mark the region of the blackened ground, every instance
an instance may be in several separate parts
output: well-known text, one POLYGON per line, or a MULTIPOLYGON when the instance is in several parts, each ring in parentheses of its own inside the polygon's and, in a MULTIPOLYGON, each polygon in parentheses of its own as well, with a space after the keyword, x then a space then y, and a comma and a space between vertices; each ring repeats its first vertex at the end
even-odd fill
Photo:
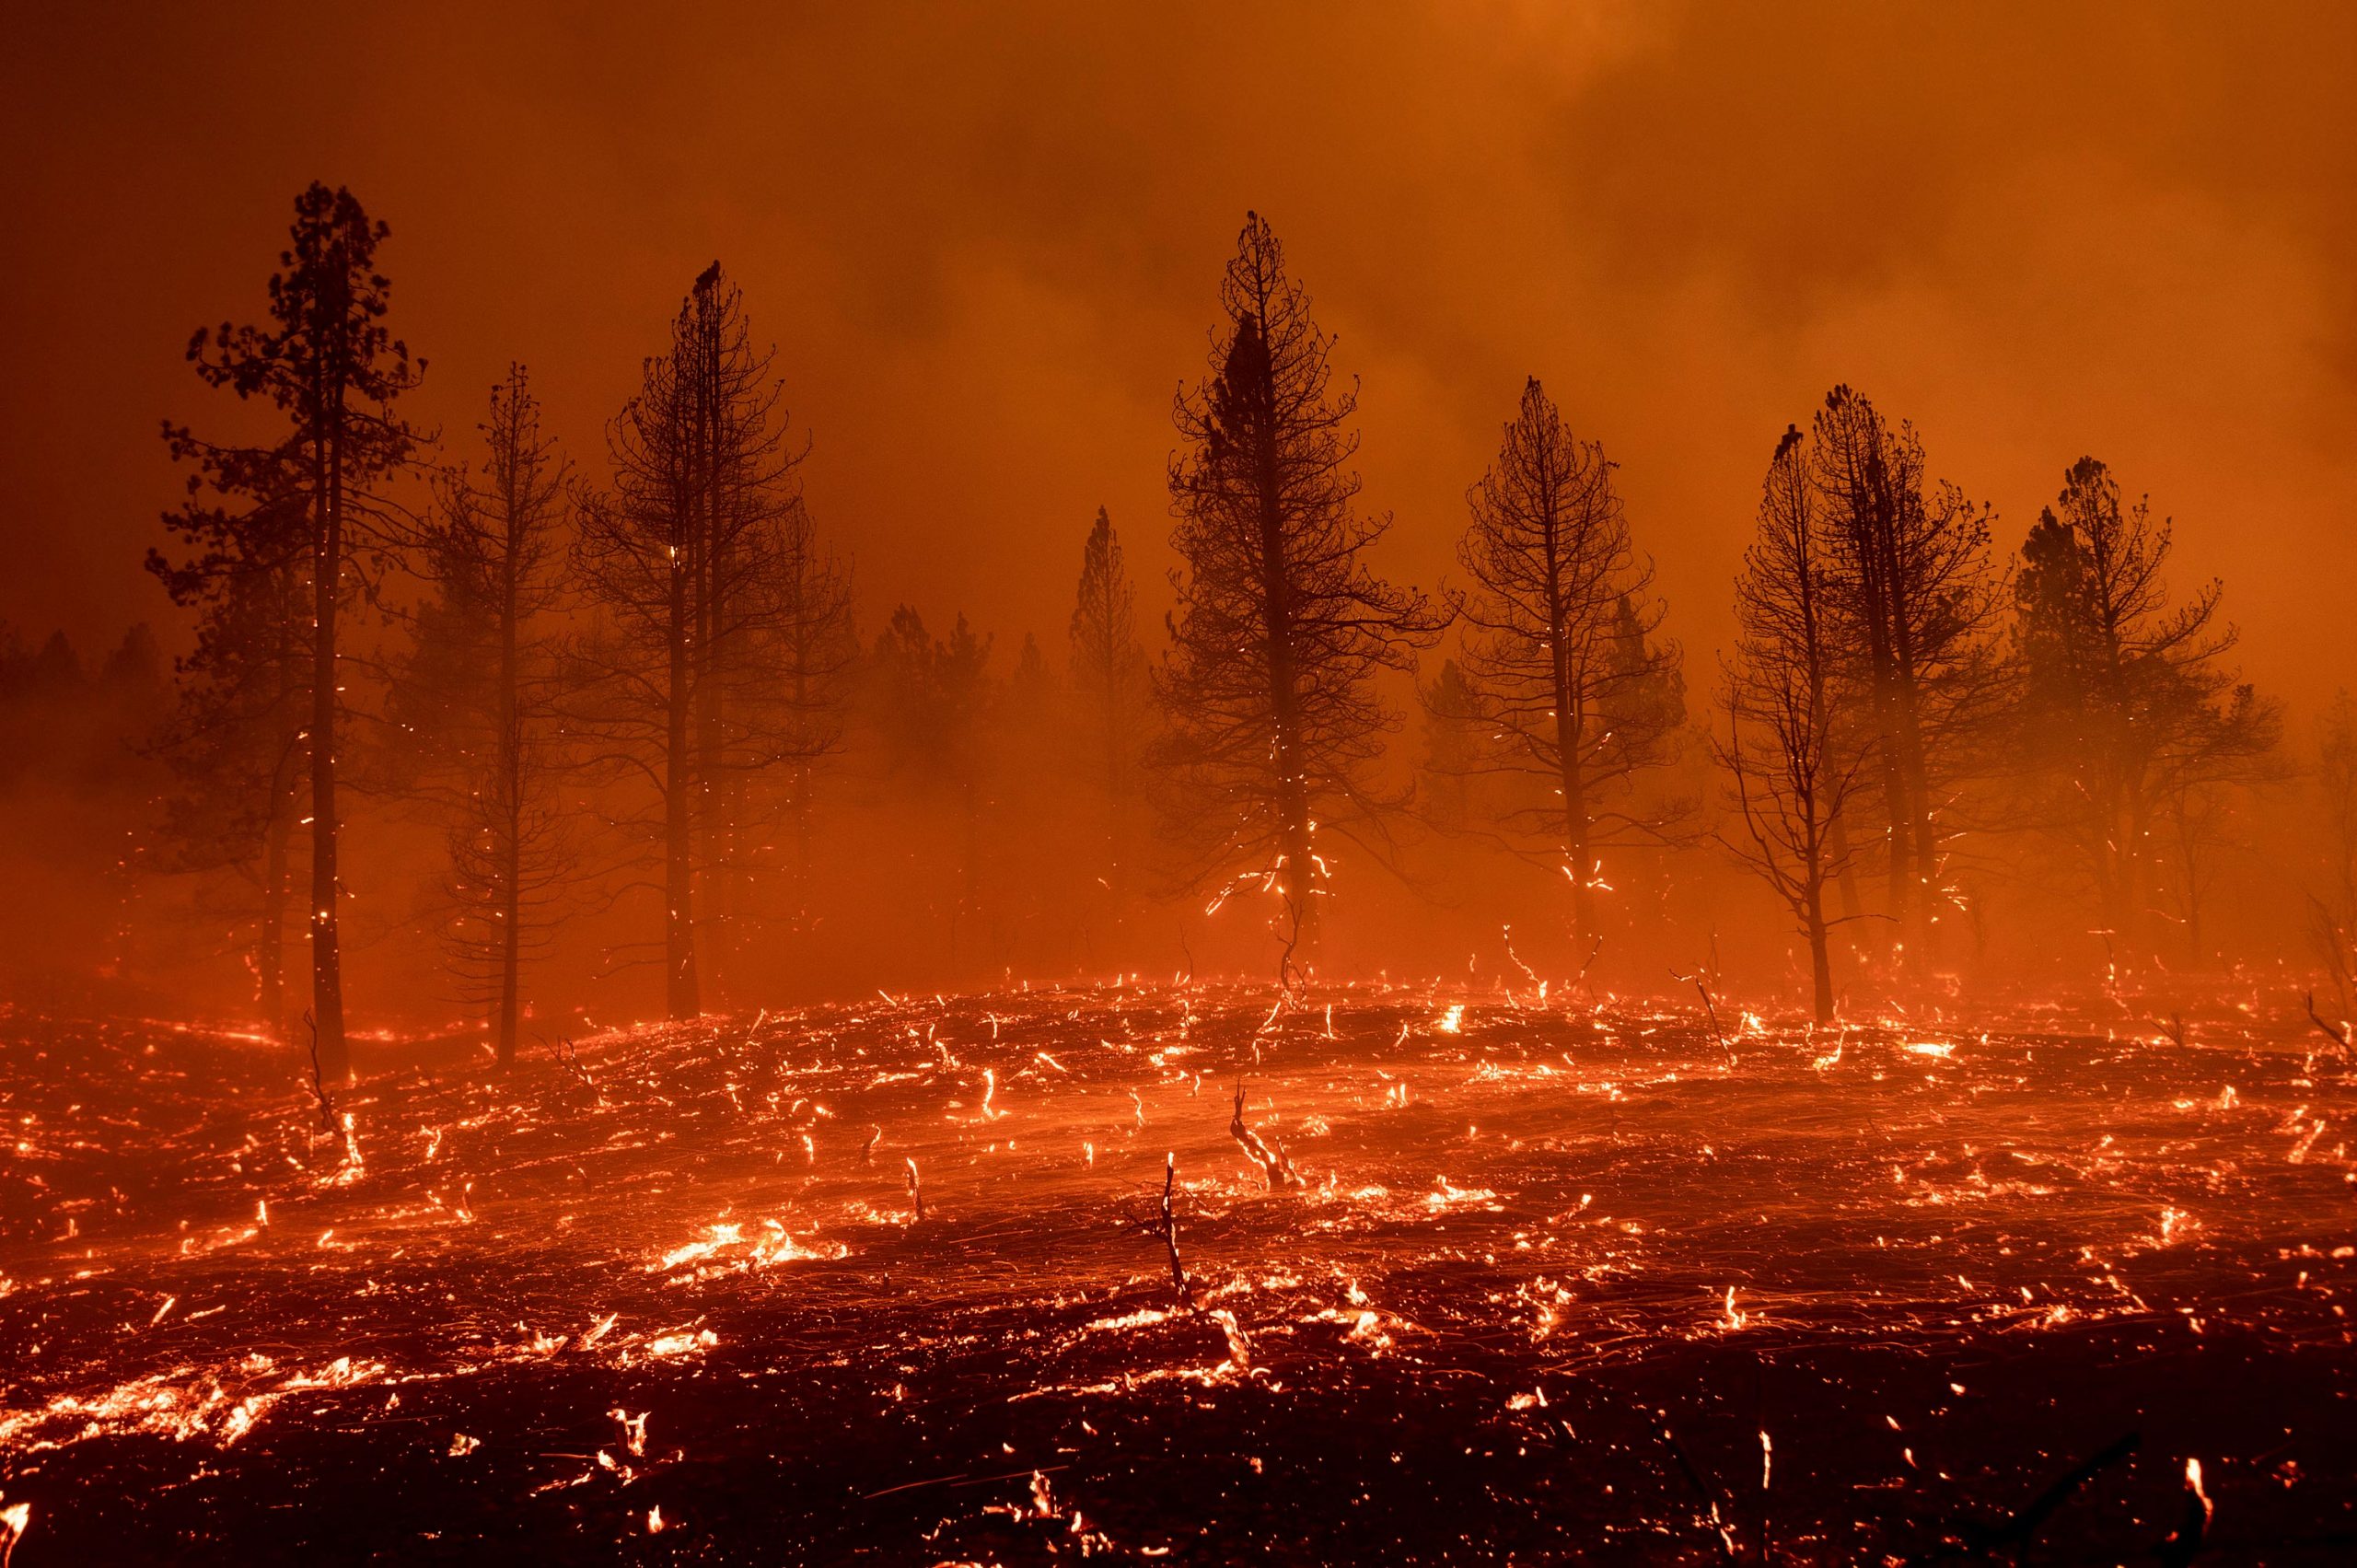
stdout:
POLYGON ((2211 1507, 2199 1562, 2343 1562, 2357 1557, 2351 1068, 2298 1022, 2222 997, 2172 1038, 2126 1007, 1876 1023, 1833 1034, 1732 1015, 1724 1049, 1689 1006, 1344 989, 1290 1008, 1261 991, 1106 988, 900 1002, 600 1036, 494 1079, 463 1045, 378 1041, 326 1127, 283 1051, 254 1040, 157 1024, 0 1021, 0 1511, 29 1509, 12 1567, 145 1562, 1030 1562, 1080 1558, 1214 1562, 1963 1561, 1982 1549, 2051 1562, 2150 1561, 2211 1507), (1273 1193, 1227 1131, 1239 1077, 1250 1123, 1285 1149, 1307 1185, 1273 1193), (1178 1307, 1155 1217, 1167 1153, 1194 1309, 1178 1307), (2133 1434, 2138 1443, 2063 1497, 2041 1493, 2133 1434))

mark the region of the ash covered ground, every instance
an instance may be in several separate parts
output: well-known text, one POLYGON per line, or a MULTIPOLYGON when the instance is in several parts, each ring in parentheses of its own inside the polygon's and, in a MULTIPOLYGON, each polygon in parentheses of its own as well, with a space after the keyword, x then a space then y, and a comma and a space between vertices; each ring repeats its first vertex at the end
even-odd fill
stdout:
POLYGON ((0 1532, 18 1567, 145 1562, 1853 1562, 1945 1561, 2341 1562, 2357 1559, 2351 1066, 2299 1017, 2220 1003, 2165 1029, 2128 1006, 1887 1021, 1828 1032, 1724 1012, 1724 1044, 1695 1005, 1550 1004, 1416 989, 1336 989, 1291 1006, 1261 989, 1108 987, 877 1003, 586 1038, 495 1078, 464 1043, 362 1042, 362 1077, 324 1117, 280 1046, 163 1024, 0 1018, 0 1532), (1178 1302, 1159 1217, 1167 1156, 1190 1308, 1178 1302), (1231 1129, 1240 1079, 1246 1126, 1302 1180, 1272 1182, 1231 1129))

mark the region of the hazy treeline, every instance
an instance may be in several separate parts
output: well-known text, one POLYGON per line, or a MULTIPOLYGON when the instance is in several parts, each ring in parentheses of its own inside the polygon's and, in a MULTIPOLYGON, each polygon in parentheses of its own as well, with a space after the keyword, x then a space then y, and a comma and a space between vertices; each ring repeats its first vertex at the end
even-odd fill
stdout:
POLYGON ((854 551, 805 505, 799 476, 813 452, 750 305, 716 262, 650 331, 638 388, 598 433, 548 429, 523 365, 487 391, 474 429, 426 433, 402 412, 427 367, 396 334, 384 226, 343 190, 305 192, 260 322, 199 331, 187 353, 202 385, 262 411, 268 434, 240 444, 168 424, 189 487, 147 563, 192 638, 168 679, 143 628, 92 677, 61 641, 0 660, 12 792, 72 796, 114 837, 105 967, 126 977, 225 973, 270 1032, 313 1028, 331 1074, 345 1063, 345 958, 372 976, 368 1012, 476 1017, 506 1061, 540 1017, 745 1008, 815 994, 1142 969, 1458 972, 1653 986, 1666 959, 1716 964, 1721 945, 1830 1017, 1845 997, 1908 996, 1986 964, 1994 910, 2038 908, 2063 962, 2113 980, 2281 954, 2286 923, 2225 936, 2234 900, 2298 903, 2302 966, 2349 993, 2357 910, 2357 711, 2343 698, 2311 741, 2237 674, 2221 585, 2172 579, 2170 521, 2096 459, 2058 454, 2058 489, 2014 547, 1993 509, 1939 471, 1911 424, 1845 386, 1762 447, 1756 533, 1732 585, 1737 635, 1712 664, 1689 657, 1598 433, 1573 430, 1539 379, 1504 396, 1496 457, 1469 484, 1452 578, 1420 589, 1382 575, 1380 541, 1394 521, 1361 496, 1351 383, 1271 229, 1252 215, 1221 280, 1211 357, 1175 401, 1167 614, 1152 625, 1113 517, 1074 518, 1069 626, 1017 635, 898 607, 871 625, 854 616, 854 551))

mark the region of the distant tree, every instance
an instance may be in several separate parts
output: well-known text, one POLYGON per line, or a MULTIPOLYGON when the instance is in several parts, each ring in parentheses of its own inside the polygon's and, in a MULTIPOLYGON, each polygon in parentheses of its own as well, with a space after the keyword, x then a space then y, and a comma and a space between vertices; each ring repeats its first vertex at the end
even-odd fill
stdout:
POLYGON ((1118 917, 1131 881, 1131 832, 1137 794, 1137 770, 1145 730, 1151 671, 1136 636, 1134 594, 1118 534, 1101 505, 1085 546, 1070 633, 1069 669, 1079 738, 1101 808, 1100 872, 1118 917))
POLYGON ((547 618, 558 606, 568 516, 567 465, 540 428, 540 407, 522 366, 491 390, 482 470, 459 470, 444 481, 418 556, 430 594, 416 614, 413 642, 395 679, 392 712, 412 734, 444 823, 448 852, 447 948, 467 1002, 483 1010, 501 1067, 512 1064, 517 1051, 524 964, 547 947, 555 890, 570 862, 564 820, 555 802, 554 639, 547 618))
POLYGON ((820 768, 844 748, 852 682, 861 655, 853 624, 851 572, 821 540, 807 507, 797 494, 780 520, 780 566, 774 577, 775 610, 766 651, 773 660, 781 703, 777 716, 792 846, 789 877, 792 924, 798 933, 809 925, 817 786, 820 768))
POLYGON ((1422 795, 1426 817, 1443 831, 1455 833, 1468 829, 1475 816, 1474 777, 1495 772, 1491 725, 1483 717, 1458 660, 1447 657, 1434 680, 1420 690, 1423 736, 1422 795))
POLYGON ((668 352, 644 362, 641 389, 608 428, 613 490, 580 496, 575 574, 600 614, 568 659, 575 691, 566 723, 590 758, 650 785, 653 810, 624 824, 660 857, 667 1006, 674 1018, 694 1017, 705 1004, 700 939, 710 936, 711 961, 723 967, 739 937, 749 874, 765 834, 754 832, 752 781, 777 769, 800 770, 836 747, 832 681, 847 662, 836 643, 848 608, 838 574, 810 535, 796 485, 803 449, 788 446, 773 351, 754 348, 739 293, 714 265, 699 276, 673 324, 668 352))
POLYGON ((1544 842, 1544 858, 1570 881, 1575 934, 1595 932, 1594 890, 1604 884, 1600 856, 1607 848, 1658 841, 1681 813, 1676 802, 1640 794, 1642 777, 1670 761, 1685 715, 1678 645, 1657 638, 1664 607, 1649 594, 1654 569, 1635 550, 1602 447, 1573 437, 1537 378, 1531 377, 1491 469, 1468 494, 1472 518, 1457 553, 1473 584, 1459 612, 1466 626, 1462 677, 1475 710, 1504 742, 1483 752, 1483 764, 1542 780, 1552 798, 1510 810, 1504 826, 1513 841, 1544 842))
POLYGON ((1829 934, 1842 918, 1829 913, 1826 893, 1851 856, 1842 828, 1866 762, 1868 740, 1835 713, 1840 638, 1836 624, 1834 553, 1800 431, 1790 427, 1778 445, 1765 482, 1755 540, 1747 552, 1736 592, 1736 640, 1724 664, 1720 704, 1724 727, 1713 737, 1714 750, 1728 777, 1729 804, 1740 830, 1721 833, 1721 842, 1734 859, 1765 882, 1791 912, 1810 950, 1815 1016, 1823 1024, 1835 1016, 1829 934))
MULTIPOLYGON (((2223 588, 2215 580, 2173 605, 2163 574, 2172 543, 2169 519, 2153 517, 2147 499, 2123 508, 2119 486, 2105 464, 2087 457, 2069 469, 2057 507, 2045 510, 2026 541, 2016 587, 2016 651, 2021 669, 2021 739, 2035 749, 2032 823, 2069 848, 2094 890, 2117 949, 2141 958, 2154 948, 2145 925, 2162 889, 2154 833, 2173 808, 2180 833, 2200 830, 2184 813, 2210 788, 2255 779, 2277 742, 2281 715, 2224 666, 2238 633, 2217 616, 2223 588)), ((2197 863, 2185 889, 2197 941, 2200 881, 2197 863)))
POLYGON ((955 802, 958 826, 956 895, 949 913, 951 963, 960 961, 960 943, 977 923, 982 910, 982 832, 986 802, 985 725, 994 695, 988 671, 994 638, 976 633, 961 612, 946 640, 933 636, 916 610, 899 606, 877 640, 872 661, 878 679, 880 717, 888 761, 923 792, 946 791, 955 802))
POLYGON ((1980 736, 2001 705, 2003 687, 1997 645, 1999 578, 1990 563, 1990 509, 1968 502, 1952 483, 1930 484, 1922 445, 1910 424, 1891 425, 1861 393, 1838 385, 1816 416, 1809 447, 1827 545, 1828 586, 1839 658, 1840 705, 1872 737, 1877 801, 1884 819, 1888 910, 1906 954, 1919 952, 1936 940, 1941 910, 1951 901, 1943 868, 1949 807, 1961 780, 1980 762, 1980 736))
POLYGON ((1355 435, 1347 429, 1356 393, 1331 386, 1330 340, 1311 319, 1307 292, 1285 274, 1281 244, 1258 214, 1249 215, 1222 283, 1225 330, 1214 334, 1209 381, 1177 397, 1174 420, 1185 445, 1168 468, 1178 557, 1170 648, 1155 678, 1166 726, 1154 749, 1173 827, 1192 852, 1191 880, 1251 877, 1274 888, 1283 899, 1289 953, 1314 954, 1329 866, 1316 834, 1328 829, 1381 855, 1405 797, 1384 787, 1374 767, 1398 719, 1374 688, 1379 670, 1412 670, 1415 652, 1437 639, 1448 618, 1422 596, 1376 578, 1363 558, 1389 525, 1356 513, 1355 435))
POLYGON ((2331 980, 2341 1017, 2357 1016, 2357 703, 2345 689, 2338 691, 2319 724, 2315 780, 2321 817, 2321 889, 2309 891, 2312 951, 2331 980))
MULTIPOLYGON (((268 712, 298 694, 309 702, 300 738, 308 767, 311 896, 312 1015, 322 1074, 333 1081, 348 1075, 338 922, 340 616, 355 597, 370 590, 402 536, 385 485, 410 462, 418 434, 391 411, 396 398, 416 386, 424 367, 385 327, 390 283, 377 268, 376 252, 389 232, 346 191, 313 184, 296 201, 291 244, 270 283, 270 325, 199 330, 187 354, 206 385, 267 401, 286 422, 278 440, 254 447, 215 445, 168 424, 165 429, 174 458, 195 465, 189 504, 167 524, 193 554, 176 563, 151 554, 150 564, 180 604, 193 607, 222 644, 185 676, 222 703, 222 712, 252 713, 263 686, 275 690, 268 712), (283 679, 284 619, 293 614, 308 636, 309 670, 299 690, 283 679)), ((215 777, 256 784, 263 771, 240 764, 215 777)), ((212 727, 203 714, 189 714, 195 730, 212 727)), ((251 814, 267 822, 276 807, 251 814)), ((259 749, 238 748, 250 762, 259 749)))

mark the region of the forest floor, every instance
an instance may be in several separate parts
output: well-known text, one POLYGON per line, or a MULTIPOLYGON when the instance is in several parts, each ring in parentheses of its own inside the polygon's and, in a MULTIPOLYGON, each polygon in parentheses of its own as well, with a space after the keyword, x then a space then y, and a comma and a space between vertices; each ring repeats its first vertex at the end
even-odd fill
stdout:
POLYGON ((1264 990, 1109 987, 898 1001, 592 1037, 495 1077, 468 1046, 363 1041, 361 1083, 335 1097, 332 1133, 282 1048, 171 1024, 0 1018, 0 1552, 19 1568, 162 1562, 1958 1562, 2286 1563, 2357 1562, 2356 1071, 2297 1016, 2225 997, 2165 1028, 2123 1008, 1884 1021, 1828 1034, 1721 1010, 1724 1045, 1693 1004, 1575 1005, 1409 989, 1340 989, 1288 1009, 1264 990), (1273 1191, 1230 1130, 1239 1079, 1250 1128, 1289 1157, 1303 1184, 1273 1191), (1167 1156, 1191 1308, 1178 1300, 1159 1218, 1167 1156))

